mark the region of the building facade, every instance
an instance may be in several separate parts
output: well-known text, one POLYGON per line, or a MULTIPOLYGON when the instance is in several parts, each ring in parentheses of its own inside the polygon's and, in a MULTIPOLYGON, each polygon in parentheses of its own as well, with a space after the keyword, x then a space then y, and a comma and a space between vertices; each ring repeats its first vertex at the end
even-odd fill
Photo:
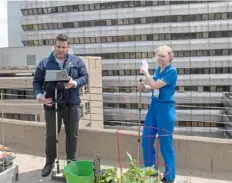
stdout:
MULTIPOLYGON (((44 122, 44 113, 43 104, 40 104, 35 98, 32 88, 33 75, 35 71, 35 68, 43 58, 49 56, 52 50, 52 46, 47 46, 43 47, 34 47, 26 48, 22 47, 10 48, 4 48, 0 49, 0 60, 1 64, 0 69, 0 110, 1 112, 0 117, 8 119, 38 122, 44 122)), ((80 127, 84 127, 103 128, 103 98, 101 86, 102 86, 102 68, 101 58, 97 57, 81 57, 86 66, 89 74, 89 79, 88 84, 80 89, 80 99, 81 97, 80 114, 81 119, 80 123, 80 127)))
MULTIPOLYGON (((120 124, 137 125, 139 118, 138 112, 139 94, 136 88, 140 78, 144 78, 138 73, 142 58, 146 58, 149 64, 151 74, 156 65, 153 58, 155 47, 166 44, 173 48, 175 57, 173 63, 178 69, 179 77, 176 90, 177 110, 177 126, 200 127, 216 127, 218 123, 223 122, 223 106, 222 101, 223 93, 232 91, 232 82, 231 78, 232 68, 232 2, 228 1, 82 1, 27 1, 23 2, 8 2, 9 40, 9 46, 42 47, 54 44, 54 39, 57 34, 64 33, 68 35, 74 54, 85 56, 101 56, 103 63, 102 67, 104 110, 104 119, 105 125, 116 125, 120 124)), ((142 92, 142 123, 149 105, 149 99, 150 93, 142 92)))

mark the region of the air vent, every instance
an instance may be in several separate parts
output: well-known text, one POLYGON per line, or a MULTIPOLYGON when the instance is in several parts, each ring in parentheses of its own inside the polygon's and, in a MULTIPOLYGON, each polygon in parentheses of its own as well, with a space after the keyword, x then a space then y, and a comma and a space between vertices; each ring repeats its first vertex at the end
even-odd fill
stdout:
POLYGON ((35 65, 36 65, 36 55, 27 55, 27 64, 28 66, 35 65))

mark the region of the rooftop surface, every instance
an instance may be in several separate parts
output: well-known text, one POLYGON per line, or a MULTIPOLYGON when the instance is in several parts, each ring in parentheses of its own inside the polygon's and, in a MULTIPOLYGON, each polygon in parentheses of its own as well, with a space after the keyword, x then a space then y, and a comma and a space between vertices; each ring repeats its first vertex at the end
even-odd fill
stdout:
MULTIPOLYGON (((41 175, 41 170, 43 167, 45 162, 45 158, 43 157, 34 156, 26 154, 18 154, 17 152, 15 162, 19 167, 19 183, 38 183, 36 182, 43 183, 62 183, 57 181, 51 180, 51 177, 42 178, 41 175)), ((212 174, 203 172, 196 173, 199 175, 194 175, 191 171, 185 170, 177 170, 177 174, 176 183, 223 183, 227 183, 231 182, 232 178, 222 174, 216 173, 212 174), (222 180, 223 177, 228 180, 222 180)), ((103 161, 102 165, 109 165, 113 163, 111 162, 107 163, 107 161, 103 161)), ((61 168, 65 163, 65 161, 61 160, 60 163, 61 168)), ((88 158, 80 158, 83 159, 90 159, 88 158)), ((111 166, 107 166, 105 167, 109 167, 111 166)))

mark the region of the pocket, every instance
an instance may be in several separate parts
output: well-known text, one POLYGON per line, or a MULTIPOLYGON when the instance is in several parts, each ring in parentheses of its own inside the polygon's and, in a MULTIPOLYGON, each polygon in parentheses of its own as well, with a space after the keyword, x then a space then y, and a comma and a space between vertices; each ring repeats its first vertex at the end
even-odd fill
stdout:
POLYGON ((76 67, 72 67, 71 74, 71 76, 73 79, 77 79, 79 74, 78 72, 78 68, 76 67))

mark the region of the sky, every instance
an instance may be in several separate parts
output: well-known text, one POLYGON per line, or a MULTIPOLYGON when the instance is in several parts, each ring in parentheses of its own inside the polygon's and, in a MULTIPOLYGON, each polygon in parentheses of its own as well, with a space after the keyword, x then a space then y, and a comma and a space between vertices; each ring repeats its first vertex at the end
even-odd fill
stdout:
POLYGON ((8 45, 8 36, 7 21, 7 0, 0 0, 0 48, 3 47, 7 47, 8 45))

